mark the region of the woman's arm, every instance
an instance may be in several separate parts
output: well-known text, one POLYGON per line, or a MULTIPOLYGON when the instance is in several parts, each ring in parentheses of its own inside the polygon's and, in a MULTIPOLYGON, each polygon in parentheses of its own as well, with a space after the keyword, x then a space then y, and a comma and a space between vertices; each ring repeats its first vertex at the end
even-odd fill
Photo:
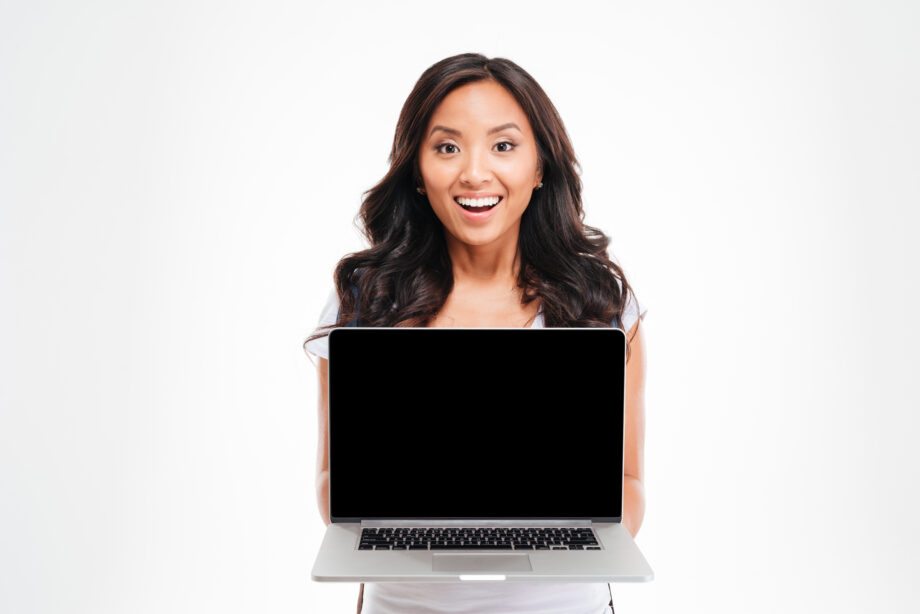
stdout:
POLYGON ((328 438, 328 359, 320 358, 318 367, 319 381, 318 408, 318 444, 316 482, 316 489, 318 504, 321 516, 326 525, 330 524, 329 495, 329 461, 328 438))
POLYGON ((630 341, 630 355, 626 365, 625 416, 625 446, 623 500, 623 523, 634 538, 642 524, 645 508, 644 471, 645 404, 644 397, 646 360, 643 330, 637 322, 626 336, 630 341))

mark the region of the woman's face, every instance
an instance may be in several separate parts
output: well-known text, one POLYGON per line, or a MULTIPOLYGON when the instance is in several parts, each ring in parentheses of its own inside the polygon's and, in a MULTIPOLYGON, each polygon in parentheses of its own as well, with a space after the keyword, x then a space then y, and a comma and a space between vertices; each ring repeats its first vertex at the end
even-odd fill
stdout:
POLYGON ((528 205, 533 191, 542 179, 534 136, 526 115, 510 93, 494 81, 479 81, 464 85, 454 90, 444 98, 431 117, 419 154, 419 164, 426 194, 433 209, 449 235, 467 245, 489 245, 504 240, 516 242, 522 214, 528 205))

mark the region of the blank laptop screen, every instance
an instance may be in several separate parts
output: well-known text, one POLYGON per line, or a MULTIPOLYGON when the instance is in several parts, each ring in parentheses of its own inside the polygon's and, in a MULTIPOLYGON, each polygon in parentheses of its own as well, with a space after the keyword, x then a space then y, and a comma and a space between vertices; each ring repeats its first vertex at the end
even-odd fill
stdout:
POLYGON ((331 332, 329 365, 331 513, 334 522, 367 519, 494 519, 589 518, 608 521, 621 517, 622 487, 625 334, 619 329, 549 329, 339 328, 331 332))

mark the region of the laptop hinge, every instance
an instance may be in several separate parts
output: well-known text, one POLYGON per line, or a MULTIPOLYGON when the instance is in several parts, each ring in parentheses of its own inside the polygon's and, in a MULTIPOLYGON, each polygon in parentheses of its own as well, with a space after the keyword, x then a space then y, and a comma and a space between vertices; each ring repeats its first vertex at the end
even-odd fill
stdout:
POLYGON ((495 527, 507 526, 522 527, 545 527, 558 526, 573 527, 592 526, 592 521, 587 519, 534 520, 530 519, 524 520, 482 520, 478 519, 474 520, 410 520, 389 519, 385 520, 361 520, 361 527, 427 527, 472 526, 495 527))

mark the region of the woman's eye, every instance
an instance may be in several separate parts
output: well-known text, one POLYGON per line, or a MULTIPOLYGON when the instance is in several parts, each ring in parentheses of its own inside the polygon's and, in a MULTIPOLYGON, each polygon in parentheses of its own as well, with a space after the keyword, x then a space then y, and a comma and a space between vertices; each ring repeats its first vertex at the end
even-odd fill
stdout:
POLYGON ((507 148, 501 149, 498 150, 501 152, 507 152, 511 150, 514 146, 514 144, 510 142, 501 142, 495 145, 500 148, 503 146, 507 146, 507 148))
POLYGON ((445 148, 451 147, 456 148, 456 146, 452 144, 448 143, 444 143, 439 145, 434 149, 440 153, 456 153, 453 151, 444 151, 444 147, 445 148))

